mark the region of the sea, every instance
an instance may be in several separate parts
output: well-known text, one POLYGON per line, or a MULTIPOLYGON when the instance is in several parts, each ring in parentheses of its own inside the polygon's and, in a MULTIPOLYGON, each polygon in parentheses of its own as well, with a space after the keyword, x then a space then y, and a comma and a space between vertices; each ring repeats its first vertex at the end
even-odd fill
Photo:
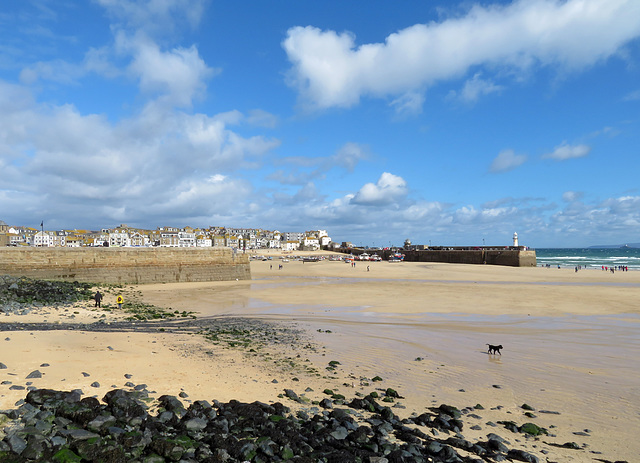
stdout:
POLYGON ((622 266, 628 267, 629 270, 640 270, 640 248, 623 247, 619 248, 540 248, 536 249, 537 266, 548 266, 565 268, 568 267, 573 268, 581 266, 583 268, 601 269, 603 266, 608 268, 622 266))

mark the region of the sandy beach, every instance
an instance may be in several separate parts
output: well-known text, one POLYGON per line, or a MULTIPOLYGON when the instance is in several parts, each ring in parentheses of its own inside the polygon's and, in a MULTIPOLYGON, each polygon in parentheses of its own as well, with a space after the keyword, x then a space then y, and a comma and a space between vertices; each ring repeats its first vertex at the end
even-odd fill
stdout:
MULTIPOLYGON (((196 333, 140 332, 92 332, 79 329, 54 331, 20 330, 3 332, 1 361, 8 368, 0 370, 0 408, 8 409, 27 392, 19 387, 82 389, 85 395, 101 397, 110 389, 130 383, 144 384, 158 395, 185 393, 187 399, 281 402, 294 406, 278 396, 287 387, 314 400, 322 400, 325 387, 349 396, 391 386, 404 397, 394 411, 401 416, 424 412, 425 408, 445 402, 460 408, 483 404, 482 419, 466 418, 465 437, 474 439, 495 431, 545 461, 637 460, 640 448, 634 433, 640 426, 640 272, 609 272, 582 270, 414 263, 358 262, 354 267, 344 262, 284 262, 274 255, 272 261, 251 261, 252 281, 146 285, 123 288, 124 293, 138 293, 145 302, 180 311, 193 311, 198 318, 251 317, 302 331, 297 342, 269 346, 268 357, 208 342, 196 333), (501 421, 532 422, 549 429, 553 435, 535 441, 485 423, 501 421), (504 345, 502 355, 487 355, 486 343, 504 345), (559 449, 547 443, 577 442, 581 450, 559 449), (520 406, 525 403, 535 408, 536 419, 525 418, 520 406), (330 361, 340 362, 335 371, 325 370, 330 361), (40 378, 26 379, 35 369, 42 373, 40 378), (373 376, 381 376, 383 382, 371 384, 373 376)), ((42 309, 29 314, 2 316, 3 323, 90 323, 100 320, 108 324, 123 317, 111 311, 96 311, 91 303, 68 309, 42 309)), ((113 304, 114 294, 107 294, 105 305, 113 304)))

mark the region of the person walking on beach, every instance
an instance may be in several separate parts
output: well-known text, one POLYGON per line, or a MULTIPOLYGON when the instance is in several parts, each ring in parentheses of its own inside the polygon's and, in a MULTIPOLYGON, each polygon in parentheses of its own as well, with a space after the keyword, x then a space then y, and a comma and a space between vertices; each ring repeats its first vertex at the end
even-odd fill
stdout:
POLYGON ((103 297, 101 293, 98 290, 94 296, 95 303, 95 307, 101 308, 101 301, 103 297))
POLYGON ((121 310, 124 301, 122 295, 118 295, 116 302, 118 306, 118 309, 121 310))

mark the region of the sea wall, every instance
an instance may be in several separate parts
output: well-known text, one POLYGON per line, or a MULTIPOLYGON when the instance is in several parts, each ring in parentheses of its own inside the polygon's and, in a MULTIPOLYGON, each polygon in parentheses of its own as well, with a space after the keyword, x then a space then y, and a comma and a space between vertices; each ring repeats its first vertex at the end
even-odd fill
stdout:
POLYGON ((469 264, 483 264, 522 267, 536 267, 536 255, 534 250, 506 249, 493 249, 455 250, 457 249, 403 251, 406 261, 458 263, 469 264))
MULTIPOLYGON (((405 255, 404 261, 417 262, 436 262, 470 264, 483 264, 522 267, 535 267, 537 264, 536 254, 534 250, 530 250, 523 247, 511 247, 471 248, 467 247, 463 248, 456 248, 452 247, 442 248, 438 247, 425 250, 401 250, 399 252, 405 255)), ((359 255, 365 252, 372 254, 378 254, 384 260, 388 260, 395 252, 387 250, 381 250, 375 251, 360 249, 343 249, 342 252, 359 255)))
POLYGON ((0 275, 23 276, 31 278, 116 284, 130 284, 209 281, 246 280, 251 279, 249 260, 247 255, 233 252, 230 248, 41 248, 17 248, 7 247, 0 249, 0 275))

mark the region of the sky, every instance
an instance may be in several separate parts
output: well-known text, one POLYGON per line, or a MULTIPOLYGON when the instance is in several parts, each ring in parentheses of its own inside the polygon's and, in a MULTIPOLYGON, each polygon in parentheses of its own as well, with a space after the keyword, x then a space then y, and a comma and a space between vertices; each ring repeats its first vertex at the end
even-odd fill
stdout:
POLYGON ((400 2, 173 0, 4 0, 0 6, 0 219, 11 225, 50 229, 97 229, 125 224, 134 227, 247 227, 282 231, 326 230, 334 241, 366 246, 401 245, 405 239, 428 245, 510 245, 516 231, 521 245, 533 247, 573 247, 640 242, 640 4, 639 0, 407 1, 400 2))

